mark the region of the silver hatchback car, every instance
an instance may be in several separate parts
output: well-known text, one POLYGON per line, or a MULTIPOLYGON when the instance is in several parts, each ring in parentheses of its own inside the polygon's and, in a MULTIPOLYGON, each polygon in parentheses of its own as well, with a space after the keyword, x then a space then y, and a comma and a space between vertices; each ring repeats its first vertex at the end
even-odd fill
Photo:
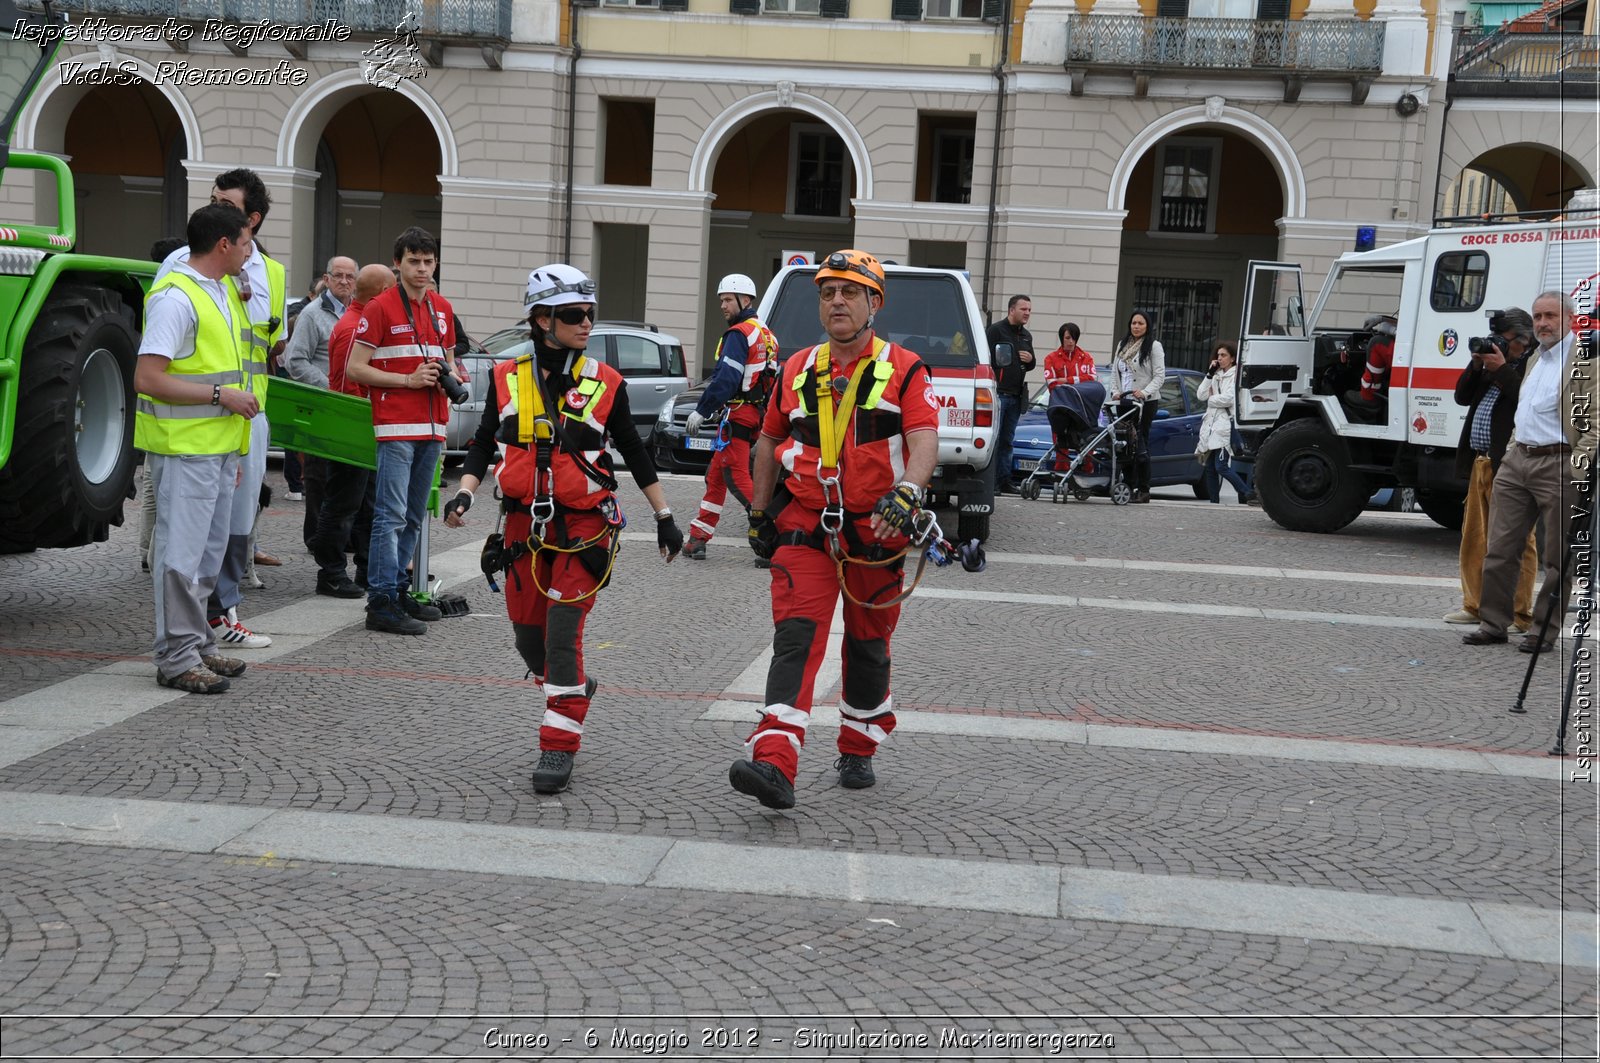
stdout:
MULTIPOLYGON (((646 323, 598 321, 590 334, 589 354, 603 359, 627 381, 632 416, 641 437, 647 442, 661 407, 689 386, 682 346, 679 340, 646 323)), ((469 377, 470 402, 452 405, 445 450, 448 456, 461 457, 478 426, 491 391, 494 366, 500 361, 530 353, 532 343, 527 323, 520 323, 490 335, 459 360, 469 377)))

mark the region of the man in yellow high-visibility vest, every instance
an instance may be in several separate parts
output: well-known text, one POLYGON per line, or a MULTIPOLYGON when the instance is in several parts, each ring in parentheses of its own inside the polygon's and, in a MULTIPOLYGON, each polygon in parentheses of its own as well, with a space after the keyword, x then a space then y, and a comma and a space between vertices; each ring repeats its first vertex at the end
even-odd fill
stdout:
MULTIPOLYGON (((246 312, 241 328, 246 345, 243 365, 245 384, 257 396, 258 412, 251 421, 251 443, 241 462, 241 477, 233 502, 232 529, 217 584, 208 604, 208 617, 219 641, 237 650, 270 646, 272 638, 252 631, 239 620, 238 607, 242 598, 241 584, 251 559, 253 531, 257 518, 271 429, 264 411, 272 358, 283 343, 287 310, 286 274, 283 265, 266 255, 256 239, 272 202, 262 179, 252 170, 239 167, 216 176, 210 202, 231 204, 245 214, 251 231, 252 249, 242 270, 228 279, 246 312)), ((157 274, 158 281, 190 254, 186 247, 169 254, 157 274)))
POLYGON ((244 374, 249 344, 241 332, 249 320, 230 278, 238 274, 254 249, 246 216, 231 204, 211 204, 193 213, 187 225, 189 259, 177 264, 154 284, 146 300, 144 329, 134 381, 137 394, 135 445, 147 453, 147 465, 157 500, 152 559, 156 624, 155 658, 158 684, 194 693, 222 693, 245 668, 244 662, 220 655, 205 604, 216 583, 229 537, 234 492, 240 475, 240 456, 251 444, 250 423, 261 407, 244 374))

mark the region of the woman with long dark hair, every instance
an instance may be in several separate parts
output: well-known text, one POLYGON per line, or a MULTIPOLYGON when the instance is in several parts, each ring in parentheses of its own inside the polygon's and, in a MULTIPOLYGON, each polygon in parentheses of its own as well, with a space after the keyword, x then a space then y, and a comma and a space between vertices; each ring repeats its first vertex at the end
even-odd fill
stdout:
POLYGON ((1165 354, 1161 343, 1154 338, 1153 322, 1147 312, 1135 310, 1130 315, 1126 332, 1112 358, 1110 392, 1124 411, 1137 402, 1143 403, 1138 423, 1133 470, 1133 503, 1148 503, 1150 499, 1151 465, 1149 446, 1150 429, 1158 408, 1160 390, 1165 378, 1165 354))

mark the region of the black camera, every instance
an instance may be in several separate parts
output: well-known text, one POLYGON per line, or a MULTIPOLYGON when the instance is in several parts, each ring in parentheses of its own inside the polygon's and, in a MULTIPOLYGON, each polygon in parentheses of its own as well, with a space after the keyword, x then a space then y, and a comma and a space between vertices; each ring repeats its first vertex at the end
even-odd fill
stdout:
POLYGON ((438 385, 445 393, 452 404, 459 405, 470 401, 471 395, 468 387, 457 378, 442 361, 439 365, 438 385))
POLYGON ((1490 311, 1489 318, 1489 328, 1492 333, 1499 334, 1508 331, 1513 327, 1507 319, 1505 309, 1490 311))
POLYGON ((1483 337, 1473 337, 1468 340, 1469 352, 1473 355, 1481 355, 1493 351, 1498 353, 1503 357, 1510 358, 1509 341, 1498 335, 1491 335, 1483 337))

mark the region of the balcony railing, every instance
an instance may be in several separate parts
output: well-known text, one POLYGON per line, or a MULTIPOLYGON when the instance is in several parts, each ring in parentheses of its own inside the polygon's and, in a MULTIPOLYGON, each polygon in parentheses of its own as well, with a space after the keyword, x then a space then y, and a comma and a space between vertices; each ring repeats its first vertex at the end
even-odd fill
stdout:
POLYGON ((1600 37, 1555 32, 1523 33, 1498 31, 1485 35, 1463 35, 1456 40, 1450 78, 1450 93, 1457 95, 1475 95, 1529 97, 1561 94, 1563 85, 1589 86, 1589 93, 1600 80, 1600 37))
MULTIPOLYGON (((408 12, 415 16, 419 37, 476 42, 509 41, 511 33, 512 0, 58 0, 51 7, 78 16, 103 16, 109 18, 159 21, 170 17, 186 21, 223 20, 227 22, 249 24, 264 21, 273 26, 312 26, 333 20, 359 37, 391 35, 408 12)), ((25 1, 18 6, 38 7, 38 3, 25 1)))
POLYGON ((1162 232, 1201 233, 1206 232, 1209 204, 1206 197, 1176 197, 1162 196, 1160 200, 1160 216, 1159 227, 1162 232))
POLYGON ((1381 68, 1385 23, 1352 19, 1277 20, 1099 15, 1090 13, 1068 16, 1066 65, 1129 69, 1150 74, 1173 70, 1261 71, 1276 74, 1376 74, 1381 68))

